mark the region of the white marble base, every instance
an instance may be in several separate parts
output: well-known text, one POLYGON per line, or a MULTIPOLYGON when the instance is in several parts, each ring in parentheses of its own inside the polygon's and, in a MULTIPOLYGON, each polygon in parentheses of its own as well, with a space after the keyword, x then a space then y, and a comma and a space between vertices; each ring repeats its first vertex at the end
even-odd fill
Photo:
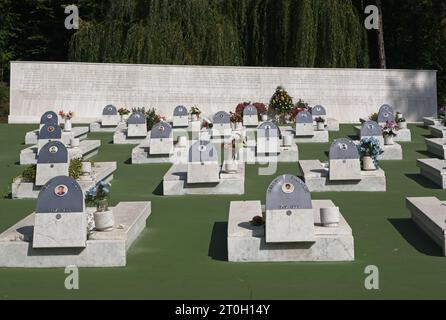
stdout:
MULTIPOLYGON (((89 131, 89 127, 73 127, 71 132, 68 132, 62 131, 62 141, 67 144, 70 142, 70 138, 78 138, 81 140, 85 140, 87 137, 89 131)), ((38 138, 39 130, 35 130, 33 131, 27 132, 25 136, 25 144, 28 145, 36 145, 38 142, 38 138)))
POLYGON ((245 167, 244 163, 240 162, 238 172, 231 174, 220 172, 220 182, 217 184, 187 184, 187 164, 174 164, 164 176, 163 181, 163 195, 167 196, 182 195, 244 195, 245 167))
POLYGON ((446 127, 440 124, 440 125, 429 126, 430 134, 435 137, 438 138, 446 138, 446 127))
POLYGON ((164 163, 183 163, 187 165, 190 142, 185 146, 183 147, 174 146, 174 152, 170 155, 161 155, 157 156, 153 155, 150 155, 150 140, 146 139, 140 144, 132 150, 132 164, 141 164, 164 163))
POLYGON ((441 124, 441 120, 435 117, 424 117, 423 119, 423 123, 425 127, 433 126, 437 126, 441 124))
POLYGON ((72 265, 79 267, 122 267, 126 266, 126 254, 133 243, 146 227, 146 221, 151 213, 151 202, 123 202, 113 209, 115 224, 114 230, 109 232, 94 232, 90 234, 85 248, 78 249, 68 248, 42 249, 34 249, 32 243, 34 224, 34 213, 28 216, 6 231, 0 234, 0 267, 15 268, 62 268, 72 265))
MULTIPOLYGON (((70 159, 78 158, 82 157, 85 161, 86 160, 98 154, 99 147, 101 146, 101 140, 84 140, 80 142, 79 147, 72 148, 68 146, 68 155, 70 159)), ((33 146, 23 149, 20 153, 20 165, 31 165, 37 163, 37 146, 33 146)))
POLYGON ((320 131, 314 130, 314 135, 312 136, 295 136, 295 130, 291 127, 287 127, 283 126, 285 127, 280 127, 280 128, 282 135, 290 134, 294 137, 294 141, 297 143, 328 143, 329 141, 329 134, 328 130, 320 131))
MULTIPOLYGON (((89 190, 102 180, 109 183, 113 180, 113 173, 117 170, 117 166, 116 162, 96 162, 92 168, 92 172, 90 177, 80 177, 77 181, 81 187, 84 192, 89 190)), ((43 186, 35 186, 34 182, 27 181, 20 177, 14 179, 11 190, 12 199, 37 199, 39 193, 42 187, 43 186)))
POLYGON ((134 145, 140 144, 146 139, 150 136, 147 133, 147 137, 135 138, 131 138, 127 137, 127 128, 119 128, 121 129, 115 131, 113 137, 113 144, 119 145, 132 144, 136 144, 134 145))
MULTIPOLYGON (((403 152, 401 144, 395 143, 392 145, 384 145, 384 143, 382 143, 381 148, 383 151, 383 153, 377 157, 379 161, 384 160, 403 160, 403 152)), ((361 144, 359 140, 354 140, 356 141, 352 141, 357 145, 361 144)))
POLYGON ((434 159, 421 159, 417 161, 417 165, 420 169, 421 175, 433 182, 439 186, 443 189, 446 189, 446 160, 434 159))
POLYGON ((305 183, 311 192, 386 192, 386 179, 384 171, 381 169, 374 171, 361 171, 361 180, 349 181, 329 181, 329 170, 318 160, 306 160, 304 161, 299 161, 299 166, 301 169, 305 183))
POLYGON ((299 155, 298 146, 294 143, 289 147, 279 147, 279 153, 274 154, 274 153, 269 154, 265 154, 257 153, 256 149, 255 142, 248 145, 241 149, 240 149, 238 157, 240 161, 251 164, 262 164, 278 162, 279 163, 286 163, 297 162, 299 159, 299 155))
POLYGON ((339 226, 331 228, 323 227, 320 222, 320 208, 325 207, 334 207, 333 201, 327 200, 312 200, 315 223, 315 241, 310 243, 306 242, 284 243, 266 243, 265 238, 265 227, 252 226, 250 222, 254 216, 261 216, 262 212, 261 201, 231 202, 229 214, 227 243, 228 247, 228 261, 233 262, 302 262, 306 261, 319 262, 329 262, 354 261, 355 257, 354 250, 354 240, 351 229, 341 213, 339 226))
POLYGON ((415 197, 406 199, 406 205, 410 212, 413 221, 435 242, 443 249, 443 255, 446 256, 446 223, 445 219, 446 213, 446 203, 434 197, 415 197))
MULTIPOLYGON (((398 129, 397 136, 393 138, 395 142, 411 142, 411 133, 410 129, 400 129, 399 131, 398 129)), ((360 134, 361 126, 355 126, 354 129, 357 136, 360 137, 360 134)))
POLYGON ((121 122, 117 125, 119 126, 102 126, 101 121, 97 121, 97 122, 90 123, 90 132, 99 133, 110 133, 115 132, 115 131, 124 127, 125 127, 125 123, 121 122))
POLYGON ((434 155, 438 156, 442 159, 446 159, 446 138, 435 138, 431 139, 426 139, 427 151, 434 155))

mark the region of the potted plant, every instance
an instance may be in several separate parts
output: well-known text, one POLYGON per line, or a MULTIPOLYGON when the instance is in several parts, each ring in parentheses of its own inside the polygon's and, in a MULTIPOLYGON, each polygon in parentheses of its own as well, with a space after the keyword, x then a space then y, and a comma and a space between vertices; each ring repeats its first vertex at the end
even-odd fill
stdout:
POLYGON ((317 127, 317 131, 324 131, 325 129, 325 119, 322 117, 318 117, 315 119, 317 127))
POLYGON ((59 110, 59 115, 64 121, 64 131, 67 132, 71 132, 72 130, 72 123, 71 121, 74 116, 74 112, 70 111, 67 113, 65 113, 62 109, 60 112, 59 110))
POLYGON ((398 124, 394 121, 387 121, 383 128, 383 133, 384 141, 385 145, 394 145, 394 137, 396 137, 398 132, 399 128, 398 124))
POLYGON ((263 216, 257 216, 253 217, 251 221, 250 220, 251 225, 258 227, 265 225, 265 218, 264 220, 263 216))
POLYGON ((290 120, 290 116, 291 112, 294 108, 293 99, 283 87, 279 85, 270 100, 269 109, 270 114, 274 117, 279 124, 287 124, 290 120))
POLYGON ((231 142, 225 143, 223 144, 224 154, 224 171, 227 173, 232 173, 237 172, 238 168, 238 163, 236 160, 236 140, 235 138, 230 141, 231 142))
POLYGON ((128 119, 130 112, 131 111, 124 107, 122 107, 118 110, 119 116, 120 114, 121 120, 122 122, 126 122, 128 119))
POLYGON ((98 185, 87 191, 86 196, 86 200, 87 206, 95 206, 96 210, 94 213, 95 230, 99 231, 109 231, 113 230, 114 224, 114 218, 112 210, 109 209, 108 201, 109 195, 109 185, 102 181, 98 185))
POLYGON ((190 111, 192 121, 197 121, 199 118, 202 112, 200 110, 197 106, 193 106, 190 111))
POLYGON ((259 120, 264 122, 268 121, 268 117, 267 113, 268 111, 268 107, 263 103, 257 102, 253 104, 257 110, 258 115, 259 119, 259 120))
POLYGON ((359 147, 359 152, 361 156, 363 170, 368 171, 372 171, 376 170, 379 166, 378 156, 382 154, 383 150, 381 149, 379 141, 373 137, 365 138, 361 139, 359 147))
POLYGON ((241 115, 237 113, 230 112, 230 120, 232 124, 233 130, 241 130, 243 126, 243 120, 242 115, 241 115))
POLYGON ((395 118, 398 125, 400 129, 407 129, 407 124, 406 120, 402 114, 403 113, 397 112, 395 118))
POLYGON ((378 113, 373 113, 369 116, 369 120, 372 121, 373 121, 377 122, 378 120, 378 113))

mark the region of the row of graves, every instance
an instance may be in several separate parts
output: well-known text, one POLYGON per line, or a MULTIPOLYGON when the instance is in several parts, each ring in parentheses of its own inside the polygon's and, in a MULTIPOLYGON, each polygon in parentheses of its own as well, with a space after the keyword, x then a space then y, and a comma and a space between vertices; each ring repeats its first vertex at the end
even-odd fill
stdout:
POLYGON ((56 113, 50 111, 42 115, 37 135, 34 135, 35 131, 26 134, 25 143, 31 142, 30 136, 36 136, 35 144, 24 149, 20 153, 20 165, 30 165, 38 163, 38 156, 42 148, 49 142, 58 141, 64 144, 68 150, 68 156, 70 159, 79 158, 87 159, 97 154, 101 144, 101 140, 86 140, 88 129, 87 127, 85 133, 83 128, 82 131, 81 136, 79 136, 79 131, 74 128, 70 131, 64 130, 60 127, 58 117, 56 113))
POLYGON ((0 267, 27 268, 52 268, 73 265, 80 267, 122 267, 126 265, 126 253, 138 236, 146 227, 146 221, 151 213, 151 202, 122 202, 114 207, 106 207, 102 212, 95 208, 85 207, 85 193, 80 184, 71 177, 63 176, 56 176, 47 182, 41 189, 38 196, 35 211, 4 232, 0 234, 0 267), (99 228, 106 225, 106 229, 99 228))

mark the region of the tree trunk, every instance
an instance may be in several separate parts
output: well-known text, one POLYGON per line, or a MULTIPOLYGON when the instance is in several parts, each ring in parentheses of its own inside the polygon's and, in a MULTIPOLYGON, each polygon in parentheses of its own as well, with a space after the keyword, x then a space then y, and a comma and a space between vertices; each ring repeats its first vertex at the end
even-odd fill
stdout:
POLYGON ((379 54, 379 67, 382 69, 386 69, 386 61, 385 44, 384 39, 383 20, 382 5, 381 0, 376 0, 376 3, 379 10, 379 28, 377 31, 377 38, 379 54))

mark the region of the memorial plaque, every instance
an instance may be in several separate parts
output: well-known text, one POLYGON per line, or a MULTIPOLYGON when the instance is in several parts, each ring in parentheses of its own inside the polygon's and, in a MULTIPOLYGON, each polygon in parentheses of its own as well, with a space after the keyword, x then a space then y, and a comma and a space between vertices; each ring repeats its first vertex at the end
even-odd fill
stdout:
POLYGON ((68 152, 66 146, 62 143, 58 141, 49 142, 41 148, 38 154, 38 157, 36 169, 36 175, 35 186, 41 186, 45 185, 48 181, 57 176, 69 176, 69 163, 68 152))
POLYGON ((178 106, 174 109, 173 120, 173 126, 174 128, 179 127, 188 127, 189 125, 189 117, 187 108, 184 106, 178 106))
POLYGON ((277 125, 268 121, 261 124, 257 129, 257 154, 280 154, 280 130, 277 125))
POLYGON ((38 129, 42 128, 42 126, 46 125, 55 126, 59 126, 59 121, 58 116, 55 112, 51 111, 47 111, 41 116, 40 123, 40 128, 38 129))
POLYGON ((220 174, 219 157, 216 149, 213 144, 208 141, 197 141, 190 147, 189 152, 189 158, 187 176, 187 183, 191 184, 204 183, 219 183, 220 179, 220 174))
POLYGON ((51 141, 62 141, 62 129, 57 125, 58 126, 49 125, 45 125, 39 130, 38 141, 38 153, 42 147, 46 144, 51 141))
POLYGON ((348 139, 343 138, 334 141, 331 146, 329 154, 329 179, 332 181, 340 181, 361 180, 361 176, 360 155, 357 147, 352 141, 348 139))
POLYGON ((265 229, 266 241, 268 243, 305 242, 314 242, 314 215, 310 191, 302 180, 295 176, 291 175, 284 175, 277 178, 269 185, 266 195, 266 225, 265 229))
POLYGON ((383 105, 380 109, 378 115, 378 123, 380 124, 384 124, 387 122, 391 121, 395 121, 395 114, 393 108, 389 105, 383 105))
POLYGON ((120 116, 118 115, 118 111, 116 107, 112 105, 107 105, 103 110, 102 114, 102 118, 101 125, 104 127, 117 127, 120 121, 120 116))
POLYGON ((360 131, 360 139, 371 137, 378 139, 381 145, 384 145, 383 130, 382 128, 377 122, 373 121, 368 121, 364 123, 363 124, 360 131))
POLYGON ((169 123, 165 122, 161 122, 154 125, 150 133, 150 146, 149 151, 150 155, 169 155, 173 153, 173 135, 172 128, 169 123))
POLYGON ((295 136, 297 137, 314 136, 314 132, 313 117, 311 113, 307 111, 302 111, 297 114, 295 120, 295 136))
POLYGON ((243 111, 243 125, 249 127, 257 127, 259 123, 258 119, 258 115, 257 108, 253 105, 249 105, 245 107, 243 111))
POLYGON ((317 117, 321 117, 323 118, 327 115, 326 110, 323 106, 319 105, 318 105, 314 107, 313 107, 311 111, 313 118, 317 117))
POLYGON ((231 125, 230 116, 227 112, 223 111, 220 111, 215 114, 213 118, 213 131, 217 133, 215 134, 222 136, 226 134, 224 133, 231 134, 231 125))
POLYGON ((147 135, 147 123, 146 116, 141 112, 135 112, 133 113, 132 113, 127 122, 128 126, 127 133, 127 137, 132 138, 139 138, 146 137, 147 135))
POLYGON ((86 246, 87 234, 87 217, 85 212, 84 195, 80 186, 73 178, 64 176, 58 176, 47 182, 40 192, 37 201, 37 206, 35 216, 35 222, 33 240, 33 248, 81 248, 86 246))

